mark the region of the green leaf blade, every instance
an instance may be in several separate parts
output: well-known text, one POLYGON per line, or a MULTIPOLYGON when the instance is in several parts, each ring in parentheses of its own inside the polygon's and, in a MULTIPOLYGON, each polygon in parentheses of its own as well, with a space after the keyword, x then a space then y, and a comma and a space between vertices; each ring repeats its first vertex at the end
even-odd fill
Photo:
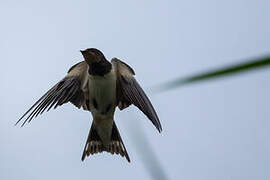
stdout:
POLYGON ((269 67, 270 65, 270 55, 269 55, 262 57, 253 59, 246 62, 241 63, 232 65, 225 67, 220 68, 206 71, 198 74, 193 75, 183 78, 179 78, 169 82, 165 83, 164 83, 153 88, 153 91, 158 92, 160 92, 170 90, 176 88, 192 83, 199 82, 207 80, 235 75, 239 73, 243 73, 248 71, 255 70, 262 68, 269 67))

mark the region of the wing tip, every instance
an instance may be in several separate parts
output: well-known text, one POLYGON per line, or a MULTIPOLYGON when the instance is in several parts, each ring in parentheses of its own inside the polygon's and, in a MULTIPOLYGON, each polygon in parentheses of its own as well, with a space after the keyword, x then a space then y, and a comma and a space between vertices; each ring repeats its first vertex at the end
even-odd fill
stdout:
POLYGON ((15 126, 19 125, 18 124, 21 120, 20 118, 14 125, 15 126))
MULTIPOLYGON (((23 115, 14 125, 15 126, 17 126, 21 121, 24 117, 23 115)), ((20 127, 23 127, 26 122, 23 122, 20 127)))
POLYGON ((161 133, 163 129, 162 129, 161 125, 160 125, 156 126, 156 127, 159 133, 161 133))

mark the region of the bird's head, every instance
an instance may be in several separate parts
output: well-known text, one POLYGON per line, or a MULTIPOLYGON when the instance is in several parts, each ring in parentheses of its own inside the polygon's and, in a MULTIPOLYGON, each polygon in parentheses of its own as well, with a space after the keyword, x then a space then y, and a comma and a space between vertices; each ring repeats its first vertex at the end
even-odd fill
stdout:
POLYGON ((105 57, 103 54, 100 50, 93 48, 89 48, 87 49, 79 51, 82 53, 82 54, 84 58, 88 65, 90 65, 94 63, 98 63, 107 59, 105 57))
POLYGON ((87 48, 89 49, 81 50, 81 52, 85 60, 88 65, 89 68, 88 73, 91 75, 96 75, 103 76, 109 72, 111 71, 112 67, 111 63, 108 61, 106 59, 102 52, 100 50, 93 48, 87 48))

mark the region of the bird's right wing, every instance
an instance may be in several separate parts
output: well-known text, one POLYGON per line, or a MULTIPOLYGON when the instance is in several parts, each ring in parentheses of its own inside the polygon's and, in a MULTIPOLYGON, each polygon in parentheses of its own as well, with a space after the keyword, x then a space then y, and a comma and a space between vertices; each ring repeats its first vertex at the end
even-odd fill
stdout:
POLYGON ((116 70, 117 76, 117 92, 118 106, 120 110, 126 109, 129 105, 133 104, 141 110, 149 119, 157 129, 160 133, 162 129, 159 119, 155 110, 149 99, 134 77, 135 73, 133 69, 128 65, 120 60, 116 58, 113 58, 111 62, 112 62, 115 72, 116 70))
POLYGON ((87 81, 87 73, 88 67, 85 61, 83 61, 71 67, 66 76, 60 81, 56 84, 37 101, 17 122, 16 125, 27 115, 28 115, 23 122, 21 126, 23 126, 26 122, 30 122, 32 119, 40 114, 42 114, 45 110, 49 111, 52 107, 56 108, 66 103, 70 102, 74 105, 79 108, 83 106, 85 110, 87 108, 85 101, 86 103, 87 96, 86 98, 87 93, 83 93, 88 90, 87 81))

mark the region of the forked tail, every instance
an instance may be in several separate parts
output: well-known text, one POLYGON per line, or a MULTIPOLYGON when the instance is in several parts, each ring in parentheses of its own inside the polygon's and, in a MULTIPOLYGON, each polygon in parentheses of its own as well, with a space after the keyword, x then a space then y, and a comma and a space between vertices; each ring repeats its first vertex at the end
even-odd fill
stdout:
POLYGON ((84 149, 82 157, 82 161, 84 161, 85 157, 91 155, 98 153, 100 153, 104 151, 108 152, 112 154, 118 154, 126 158, 129 163, 130 161, 130 159, 120 135, 116 125, 115 122, 113 122, 111 138, 111 140, 108 146, 106 148, 103 144, 93 124, 94 123, 93 121, 87 140, 84 149))

